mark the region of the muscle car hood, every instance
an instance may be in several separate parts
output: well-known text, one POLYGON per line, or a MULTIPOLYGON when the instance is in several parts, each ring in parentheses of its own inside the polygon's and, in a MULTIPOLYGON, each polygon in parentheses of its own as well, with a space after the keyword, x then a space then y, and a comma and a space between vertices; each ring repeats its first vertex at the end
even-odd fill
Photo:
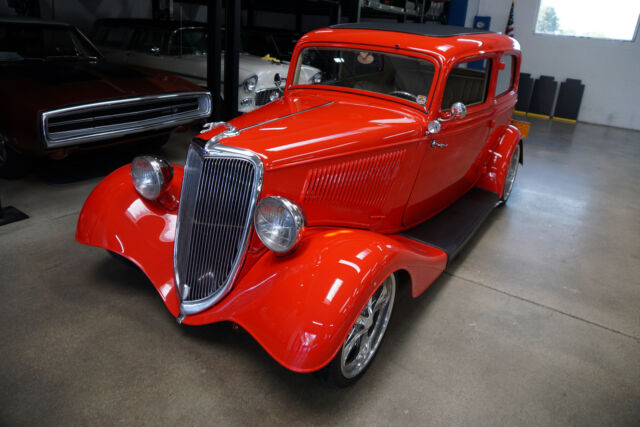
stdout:
MULTIPOLYGON (((392 101, 386 102, 364 96, 336 94, 331 93, 331 98, 318 94, 297 96, 289 92, 285 97, 253 112, 234 119, 231 123, 241 130, 238 136, 221 139, 219 143, 235 147, 249 149, 261 156, 266 169, 275 168, 308 162, 319 159, 364 151, 375 146, 379 146, 381 141, 390 146, 396 143, 403 143, 420 138, 422 134, 422 113, 417 110, 392 101)), ((207 140, 224 129, 220 127, 202 135, 199 137, 207 140)))
POLYGON ((200 88, 166 73, 117 65, 104 62, 91 63, 87 61, 54 61, 27 60, 18 62, 0 63, 0 97, 13 108, 21 108, 24 112, 41 111, 67 106, 112 99, 132 97, 175 91, 201 90, 200 88))

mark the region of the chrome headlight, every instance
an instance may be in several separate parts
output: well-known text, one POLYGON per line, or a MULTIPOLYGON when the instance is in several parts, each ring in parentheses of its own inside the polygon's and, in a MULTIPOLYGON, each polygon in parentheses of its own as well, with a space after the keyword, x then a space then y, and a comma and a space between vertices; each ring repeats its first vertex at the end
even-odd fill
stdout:
POLYGON ((299 240, 304 224, 304 218, 298 206, 292 202, 282 197, 274 196, 263 198, 258 204, 254 216, 254 224, 257 235, 267 248, 277 253, 286 253, 295 247, 299 240))
POLYGON ((130 168, 130 172, 135 189, 141 196, 149 200, 156 200, 162 192, 166 189, 173 177, 174 171, 170 163, 163 159, 158 157, 145 155, 136 157, 133 160, 130 168))
POLYGON ((320 71, 316 73, 311 77, 311 83, 315 84, 319 84, 322 83, 322 72, 320 71))
POLYGON ((250 92, 254 91, 257 85, 258 77, 254 75, 244 80, 242 84, 245 90, 250 92))

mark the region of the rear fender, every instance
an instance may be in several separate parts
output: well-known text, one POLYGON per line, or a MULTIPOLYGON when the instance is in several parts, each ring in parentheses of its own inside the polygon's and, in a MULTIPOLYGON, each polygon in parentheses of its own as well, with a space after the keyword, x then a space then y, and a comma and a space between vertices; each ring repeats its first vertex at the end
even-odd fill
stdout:
POLYGON ((384 235, 364 230, 323 228, 325 229, 308 229, 296 251, 288 256, 277 256, 271 252, 266 252, 221 303, 204 312, 186 317, 182 322, 188 324, 205 324, 228 319, 240 325, 252 335, 274 359, 289 369, 299 372, 309 372, 317 370, 329 363, 339 350, 356 319, 370 297, 384 279, 398 269, 409 272, 414 297, 425 290, 442 272, 446 265, 446 254, 440 250, 397 235, 384 235))
MULTIPOLYGON (((507 125, 505 130, 499 138, 493 150, 492 150, 486 172, 482 176, 476 185, 476 187, 493 192, 502 197, 503 193, 504 185, 511 157, 518 144, 521 144, 522 136, 518 128, 512 125, 507 125)), ((521 149, 519 162, 523 163, 523 152, 521 149)))
MULTIPOLYGON (((106 249, 121 255, 134 263, 147 275, 162 298, 172 315, 179 316, 179 303, 173 280, 173 248, 177 211, 169 211, 158 203, 141 198, 133 186, 128 165, 118 169, 102 180, 89 196, 80 213, 76 233, 76 240, 81 243, 106 249)), ((174 176, 167 191, 179 199, 180 189, 183 173, 183 167, 174 165, 174 176)))

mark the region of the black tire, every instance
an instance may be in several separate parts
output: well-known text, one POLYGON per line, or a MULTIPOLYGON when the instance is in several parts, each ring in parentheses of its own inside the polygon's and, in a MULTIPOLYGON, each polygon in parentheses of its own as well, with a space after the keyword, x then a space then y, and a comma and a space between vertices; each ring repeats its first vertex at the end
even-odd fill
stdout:
POLYGON ((112 251, 108 250, 106 251, 115 259, 122 264, 132 268, 138 269, 138 267, 133 262, 121 255, 112 251))
POLYGON ((393 273, 383 281, 370 298, 367 304, 353 326, 341 348, 333 359, 319 374, 321 378, 331 385, 339 387, 347 387, 358 381, 367 371, 376 355, 385 333, 395 304, 398 283, 396 274, 393 273), (364 343, 365 349, 361 348, 364 343))
POLYGON ((6 143, 6 141, 0 137, 0 177, 7 179, 15 179, 23 177, 29 171, 29 163, 24 155, 18 152, 6 143))

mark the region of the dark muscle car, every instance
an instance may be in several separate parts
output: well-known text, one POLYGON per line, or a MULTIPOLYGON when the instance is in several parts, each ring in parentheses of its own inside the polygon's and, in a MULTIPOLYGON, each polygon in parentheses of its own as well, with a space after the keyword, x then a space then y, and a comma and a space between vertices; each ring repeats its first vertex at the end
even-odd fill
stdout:
POLYGON ((80 31, 71 25, 52 22, 12 19, 0 19, 0 128, 0 177, 15 177, 24 172, 24 158, 33 156, 64 157, 72 150, 93 148, 138 140, 152 140, 162 142, 175 127, 209 116, 211 107, 210 94, 193 84, 170 74, 153 70, 128 67, 105 62, 100 53, 80 31))

